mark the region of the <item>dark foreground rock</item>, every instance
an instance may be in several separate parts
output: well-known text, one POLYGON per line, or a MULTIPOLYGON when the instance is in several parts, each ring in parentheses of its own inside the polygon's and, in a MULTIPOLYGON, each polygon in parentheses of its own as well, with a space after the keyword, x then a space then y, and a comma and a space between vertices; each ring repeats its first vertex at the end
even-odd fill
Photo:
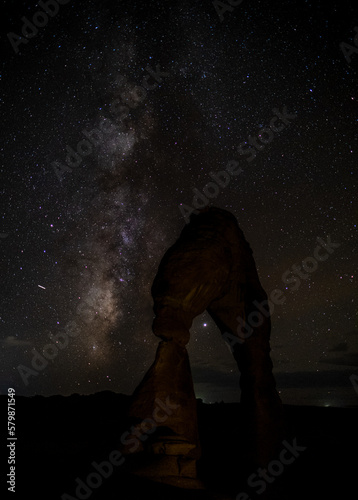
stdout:
MULTIPOLYGON (((356 476, 358 440, 357 434, 358 408, 333 408, 284 406, 289 428, 289 436, 281 448, 287 450, 278 456, 266 475, 251 466, 248 460, 250 443, 246 433, 240 404, 218 404, 208 405, 198 402, 198 419, 202 456, 198 463, 199 475, 206 489, 189 490, 156 483, 128 474, 129 456, 122 462, 117 445, 126 428, 125 418, 130 397, 110 392, 104 392, 88 396, 16 397, 17 440, 16 445, 16 493, 8 498, 20 499, 55 500, 83 499, 100 500, 180 499, 187 500, 234 499, 238 500, 259 499, 281 500, 353 498, 356 476)), ((1 470, 4 476, 8 469, 6 451, 2 456, 1 470)), ((0 399, 2 415, 6 413, 6 399, 3 395, 0 399)), ((2 431, 3 451, 6 447, 6 433, 2 431)), ((4 482, 1 489, 6 492, 4 482)))

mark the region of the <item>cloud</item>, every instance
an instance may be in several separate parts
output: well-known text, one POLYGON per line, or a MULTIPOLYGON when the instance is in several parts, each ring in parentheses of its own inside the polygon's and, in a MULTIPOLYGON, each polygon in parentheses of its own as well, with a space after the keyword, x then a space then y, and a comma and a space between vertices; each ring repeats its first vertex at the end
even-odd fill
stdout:
MULTIPOLYGON (((321 388, 339 388, 350 387, 350 382, 349 378, 352 374, 352 370, 328 370, 309 372, 298 371, 289 373, 279 372, 274 374, 278 389, 285 389, 296 388, 300 389, 321 388)), ((231 373, 218 370, 213 368, 193 367, 192 371, 194 383, 197 386, 205 384, 205 387, 215 389, 219 387, 227 389, 235 389, 239 387, 239 370, 231 373)), ((358 363, 358 353, 356 356, 355 367, 358 363)), ((345 363, 348 367, 352 364, 345 363)))
POLYGON ((239 387, 239 382, 240 372, 237 370, 231 373, 218 370, 213 368, 196 366, 192 368, 192 373, 193 379, 195 384, 210 384, 217 387, 226 387, 224 388, 233 387, 231 388, 239 387))
POLYGON ((324 388, 328 387, 333 388, 345 388, 350 386, 350 382, 349 378, 352 374, 352 370, 321 370, 323 371, 307 372, 279 373, 275 375, 278 389, 291 388, 298 388, 302 389, 307 388, 324 388))
POLYGON ((348 346, 347 342, 341 342, 332 348, 327 351, 330 352, 339 352, 346 351, 348 350, 348 346))
POLYGON ((19 347, 32 345, 30 341, 22 340, 17 339, 15 336, 7 336, 2 342, 3 345, 7 347, 19 347))
MULTIPOLYGON (((342 356, 337 358, 329 358, 322 360, 320 360, 321 363, 335 365, 342 366, 346 366, 357 367, 358 365, 358 353, 347 353, 342 356)), ((334 351, 337 352, 339 351, 334 351)))

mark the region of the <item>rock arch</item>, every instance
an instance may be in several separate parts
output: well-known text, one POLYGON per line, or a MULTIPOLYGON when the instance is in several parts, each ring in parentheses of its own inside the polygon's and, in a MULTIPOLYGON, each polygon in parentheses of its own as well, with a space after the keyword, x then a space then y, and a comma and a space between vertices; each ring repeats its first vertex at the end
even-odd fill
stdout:
MULTIPOLYGON (((152 327, 153 333, 161 339, 154 362, 133 394, 129 414, 135 424, 131 431, 141 439, 135 451, 141 451, 148 459, 145 466, 141 465, 135 473, 160 481, 185 487, 194 487, 196 478, 196 462, 201 455, 196 410, 196 402, 186 345, 190 336, 189 330, 195 317, 207 310, 218 326, 222 334, 238 341, 232 343, 232 350, 240 371, 241 403, 247 413, 248 430, 252 437, 251 451, 257 465, 265 466, 275 455, 281 442, 283 422, 281 401, 276 390, 270 355, 270 316, 261 314, 261 320, 252 325, 247 324, 248 317, 258 311, 257 305, 267 300, 267 295, 261 285, 251 249, 234 216, 226 210, 211 207, 191 216, 190 223, 185 226, 179 238, 163 257, 152 286, 155 317, 152 327), (155 422, 153 434, 146 434, 140 422, 149 418, 155 422), (160 423, 152 415, 160 415, 160 423), (158 401, 163 412, 158 412, 158 401)), ((122 453, 132 454, 127 441, 122 443, 122 453)))

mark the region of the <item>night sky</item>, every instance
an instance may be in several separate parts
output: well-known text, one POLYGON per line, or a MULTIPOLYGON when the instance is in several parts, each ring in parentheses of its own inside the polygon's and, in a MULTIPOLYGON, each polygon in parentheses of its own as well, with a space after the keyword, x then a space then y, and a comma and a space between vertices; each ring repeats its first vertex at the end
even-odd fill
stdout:
MULTIPOLYGON (((150 332, 153 316, 150 289, 161 258, 185 225, 184 215, 214 175, 236 162, 237 170, 219 189, 205 189, 212 196, 208 203, 232 211, 252 248, 262 284, 268 294, 280 288, 285 300, 272 311, 272 356, 278 388, 284 403, 340 406, 357 405, 358 395, 348 377, 357 372, 358 346, 356 334, 355 241, 357 210, 354 206, 357 141, 358 6, 356 2, 232 0, 227 8, 209 0, 153 1, 62 1, 57 10, 52 4, 47 21, 36 2, 6 1, 2 3, 3 104, 0 244, 1 276, 0 343, 0 393, 13 386, 19 395, 88 394, 106 390, 131 394, 154 359, 158 339, 150 332), (22 26, 35 17, 38 27, 22 26), (41 365, 41 353, 52 359, 41 365), (314 260, 317 245, 322 261, 314 260)), ((197 397, 207 402, 239 400, 239 372, 230 351, 207 312, 194 321, 188 346, 197 397)))

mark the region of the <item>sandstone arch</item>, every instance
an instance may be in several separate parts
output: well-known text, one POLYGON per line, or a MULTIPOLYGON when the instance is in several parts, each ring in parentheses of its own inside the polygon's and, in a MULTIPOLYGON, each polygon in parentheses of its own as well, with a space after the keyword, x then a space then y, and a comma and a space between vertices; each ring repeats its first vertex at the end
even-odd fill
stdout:
MULTIPOLYGON (((234 216, 228 211, 212 207, 191 216, 190 223, 185 226, 175 244, 165 253, 152 286, 155 317, 152 327, 153 333, 161 339, 154 362, 133 394, 129 415, 139 428, 142 420, 154 415, 158 401, 169 401, 171 408, 163 422, 158 422, 154 433, 144 436, 136 450, 149 459, 136 472, 156 480, 187 487, 195 486, 196 462, 201 454, 198 433, 195 396, 186 345, 189 340, 191 323, 196 316, 207 310, 218 326, 222 334, 238 337, 238 317, 245 323, 250 313, 257 310, 256 304, 268 299, 261 285, 251 249, 234 216)), ((283 421, 281 401, 276 390, 270 355, 270 337, 271 323, 269 315, 251 329, 247 338, 234 344, 233 353, 240 371, 241 402, 248 415, 248 425, 252 438, 252 455, 258 465, 265 466, 274 456, 281 442, 283 421)), ((131 454, 123 442, 123 453, 131 454)))

